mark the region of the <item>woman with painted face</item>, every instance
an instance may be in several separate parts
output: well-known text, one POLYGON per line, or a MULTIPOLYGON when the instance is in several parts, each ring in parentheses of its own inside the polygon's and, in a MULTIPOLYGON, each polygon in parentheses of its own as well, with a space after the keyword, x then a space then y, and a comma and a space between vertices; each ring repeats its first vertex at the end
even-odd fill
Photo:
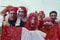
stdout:
POLYGON ((37 28, 38 23, 37 25, 38 22, 37 15, 33 13, 30 13, 27 19, 27 21, 25 27, 29 30, 36 30, 37 28))
POLYGON ((31 38, 31 40, 45 40, 46 34, 44 32, 37 30, 38 28, 38 15, 35 13, 30 13, 28 17, 27 16, 27 21, 25 26, 27 30, 29 30, 30 33, 29 38, 31 38))
POLYGON ((17 15, 17 19, 15 27, 16 26, 24 27, 26 22, 27 14, 27 10, 24 6, 20 6, 19 8, 18 6, 17 15))

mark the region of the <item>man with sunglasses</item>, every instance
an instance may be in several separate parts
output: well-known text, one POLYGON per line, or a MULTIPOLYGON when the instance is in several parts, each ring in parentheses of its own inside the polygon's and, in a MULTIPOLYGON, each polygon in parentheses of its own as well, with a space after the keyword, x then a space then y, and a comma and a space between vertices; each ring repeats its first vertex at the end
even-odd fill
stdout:
POLYGON ((51 11, 49 15, 53 24, 54 24, 56 19, 57 19, 57 12, 55 11, 51 11))

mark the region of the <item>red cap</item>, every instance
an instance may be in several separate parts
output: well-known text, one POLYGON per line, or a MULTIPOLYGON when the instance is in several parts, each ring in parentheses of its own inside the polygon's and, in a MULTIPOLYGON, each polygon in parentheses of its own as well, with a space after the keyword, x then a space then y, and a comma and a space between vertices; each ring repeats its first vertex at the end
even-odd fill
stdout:
POLYGON ((7 12, 8 12, 11 7, 14 7, 12 6, 8 6, 0 13, 5 15, 6 13, 7 12))
POLYGON ((27 12, 27 11, 26 7, 22 6, 19 7, 22 9, 26 14, 27 12))
POLYGON ((51 18, 49 17, 47 17, 42 20, 44 21, 51 21, 51 18))
POLYGON ((12 11, 14 11, 16 14, 18 9, 17 7, 11 7, 10 9, 9 7, 9 12, 12 11))

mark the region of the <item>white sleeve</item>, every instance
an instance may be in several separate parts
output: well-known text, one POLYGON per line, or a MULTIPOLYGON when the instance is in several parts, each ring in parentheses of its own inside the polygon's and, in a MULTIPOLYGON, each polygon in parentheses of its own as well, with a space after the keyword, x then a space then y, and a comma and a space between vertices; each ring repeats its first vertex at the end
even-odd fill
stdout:
POLYGON ((21 40, 31 40, 31 38, 29 30, 27 30, 27 29, 22 27, 22 35, 21 40))
POLYGON ((45 38, 46 37, 46 33, 45 33, 41 31, 39 31, 40 35, 45 38))

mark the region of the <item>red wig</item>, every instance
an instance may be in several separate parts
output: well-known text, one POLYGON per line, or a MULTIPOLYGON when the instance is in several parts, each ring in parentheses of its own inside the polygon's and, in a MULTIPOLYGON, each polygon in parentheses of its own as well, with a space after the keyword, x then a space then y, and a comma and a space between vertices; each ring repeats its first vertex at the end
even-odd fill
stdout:
POLYGON ((24 12, 24 16, 22 17, 26 17, 27 15, 27 10, 25 6, 21 6, 18 8, 21 8, 24 12))
POLYGON ((36 29, 38 25, 38 16, 34 13, 32 13, 28 16, 27 21, 25 27, 29 30, 36 30, 36 29), (33 28, 30 27, 31 23, 31 18, 34 17, 35 17, 35 21, 34 26, 33 28))
POLYGON ((8 12, 11 7, 14 7, 12 6, 7 6, 4 10, 3 9, 1 13, 3 16, 7 14, 5 13, 8 12))

